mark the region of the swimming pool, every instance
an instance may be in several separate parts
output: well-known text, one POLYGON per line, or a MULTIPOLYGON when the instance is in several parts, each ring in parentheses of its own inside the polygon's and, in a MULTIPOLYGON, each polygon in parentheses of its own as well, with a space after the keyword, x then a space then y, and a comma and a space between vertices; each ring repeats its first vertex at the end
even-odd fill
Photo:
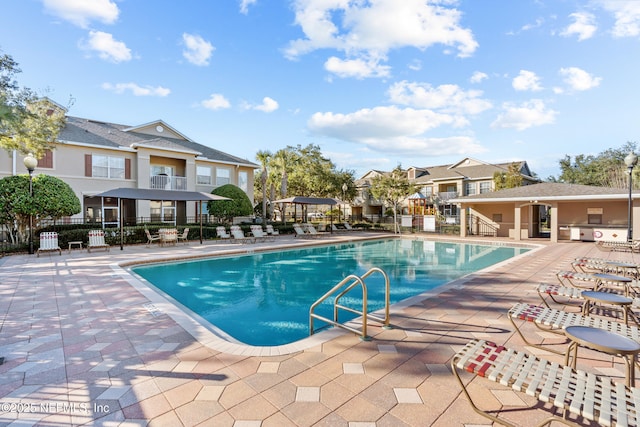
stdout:
MULTIPOLYGON (((402 239, 386 239, 284 250, 135 267, 131 270, 152 285, 239 342, 256 346, 272 346, 290 343, 307 337, 309 333, 309 307, 321 296, 349 274, 361 275, 374 266, 381 268, 389 275, 391 287, 391 303, 395 303, 430 290, 463 276, 523 253, 530 249, 503 246, 402 239)), ((382 275, 373 274, 367 281, 369 312, 384 307, 384 283, 382 275)), ((361 309, 361 292, 353 292, 343 303, 361 309)), ((317 314, 332 318, 331 300, 318 307, 317 314)), ((340 320, 346 320, 350 316, 341 314, 340 320)))

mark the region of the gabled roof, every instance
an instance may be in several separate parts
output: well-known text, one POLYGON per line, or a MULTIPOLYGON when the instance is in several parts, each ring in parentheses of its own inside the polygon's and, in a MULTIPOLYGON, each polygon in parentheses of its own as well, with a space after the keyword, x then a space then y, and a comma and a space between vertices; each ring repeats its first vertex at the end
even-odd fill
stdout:
MULTIPOLYGON (((478 203, 501 202, 521 202, 534 201, 538 202, 551 201, 568 201, 601 199, 620 200, 628 199, 628 190, 616 188, 592 186, 575 184, 557 183, 544 182, 486 193, 460 197, 455 199, 451 199, 450 202, 455 203, 478 203)), ((634 194, 633 198, 640 197, 640 194, 634 194)))
MULTIPOLYGON (((474 180, 487 179, 493 179, 494 172, 507 172, 510 165, 514 162, 494 164, 476 161, 471 161, 468 163, 464 160, 454 165, 446 165, 430 167, 423 174, 416 178, 415 182, 418 184, 423 184, 435 181, 462 179, 474 180), (461 164, 463 166, 454 166, 461 164)), ((519 164, 521 173, 526 177, 533 178, 526 162, 526 161, 515 162, 519 164)))
POLYGON ((162 121, 158 121, 139 126, 132 126, 98 121, 75 117, 67 116, 65 125, 58 138, 62 143, 86 144, 106 148, 136 149, 140 147, 149 147, 192 154, 203 160, 207 159, 218 162, 235 164, 257 168, 259 165, 249 161, 195 142, 185 137, 162 121), (156 133, 139 132, 150 126, 165 126, 172 131, 164 135, 156 133))

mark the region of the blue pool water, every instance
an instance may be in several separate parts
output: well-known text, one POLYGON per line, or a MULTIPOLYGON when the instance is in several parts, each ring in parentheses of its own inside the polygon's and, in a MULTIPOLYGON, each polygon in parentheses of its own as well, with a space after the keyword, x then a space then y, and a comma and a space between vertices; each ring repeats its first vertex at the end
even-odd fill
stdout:
MULTIPOLYGON (((390 279, 392 303, 423 293, 455 279, 525 252, 526 248, 399 239, 387 239, 264 253, 163 264, 139 266, 132 270, 147 281, 240 342, 256 346, 279 345, 294 342, 309 335, 309 308, 317 299, 350 274, 362 275, 372 267, 379 267, 387 273, 390 279)), ((370 312, 384 307, 384 281, 381 274, 375 273, 366 280, 370 312)), ((361 290, 357 287, 343 303, 361 309, 361 290)), ((331 298, 317 309, 317 314, 332 318, 331 298)), ((340 321, 349 319, 349 313, 340 313, 340 321)), ((316 327, 323 322, 315 321, 316 327)))

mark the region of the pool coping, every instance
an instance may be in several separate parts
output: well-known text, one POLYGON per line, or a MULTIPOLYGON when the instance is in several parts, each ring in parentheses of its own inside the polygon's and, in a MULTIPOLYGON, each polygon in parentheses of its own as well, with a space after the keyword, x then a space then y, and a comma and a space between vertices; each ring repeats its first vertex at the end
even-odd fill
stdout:
MULTIPOLYGON (((476 275, 487 272, 533 254, 544 247, 544 245, 529 243, 494 242, 483 240, 447 238, 411 235, 377 236, 373 237, 367 236, 346 240, 327 242, 316 240, 294 245, 286 244, 256 248, 244 248, 226 250, 211 254, 190 255, 177 257, 173 256, 139 260, 132 260, 109 264, 115 275, 119 276, 149 300, 151 304, 146 304, 144 308, 154 316, 167 315, 203 345, 214 350, 234 355, 249 356, 277 356, 295 353, 323 344, 339 336, 354 333, 338 327, 324 330, 292 343, 275 346, 255 346, 239 342, 197 314, 131 271, 133 267, 146 264, 193 260, 267 252, 279 249, 290 249, 302 247, 330 245, 388 238, 405 238, 496 246, 519 247, 531 250, 477 271, 473 272, 441 285, 436 288, 405 299, 389 306, 390 317, 401 312, 407 308, 451 289, 459 289, 476 275)), ((359 317, 344 323, 353 328, 362 325, 359 317)), ((379 316, 384 316, 384 308, 370 313, 379 316)))

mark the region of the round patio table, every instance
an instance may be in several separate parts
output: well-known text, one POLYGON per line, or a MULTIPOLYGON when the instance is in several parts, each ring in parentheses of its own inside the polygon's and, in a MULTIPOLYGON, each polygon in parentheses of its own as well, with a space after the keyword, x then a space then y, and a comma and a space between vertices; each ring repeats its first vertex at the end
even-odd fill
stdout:
POLYGON ((627 297, 630 293, 630 287, 633 281, 634 280, 626 276, 622 276, 606 273, 594 273, 593 276, 599 280, 593 290, 597 290, 601 287, 606 286, 605 282, 620 286, 622 286, 627 297))
POLYGON ((583 315, 588 316, 590 313, 593 306, 597 304, 605 304, 617 307, 623 312, 624 319, 624 323, 628 325, 628 317, 629 309, 633 302, 631 298, 618 294, 608 292, 594 291, 583 291, 581 295, 585 301, 582 308, 583 315))
POLYGON ((569 358, 572 357, 571 367, 575 369, 578 355, 577 351, 579 346, 590 348, 611 355, 622 357, 626 365, 626 385, 631 387, 635 382, 635 359, 640 350, 640 343, 637 342, 625 336, 602 329, 585 326, 570 326, 565 329, 565 334, 570 341, 565 357, 565 365, 569 365, 569 358))

